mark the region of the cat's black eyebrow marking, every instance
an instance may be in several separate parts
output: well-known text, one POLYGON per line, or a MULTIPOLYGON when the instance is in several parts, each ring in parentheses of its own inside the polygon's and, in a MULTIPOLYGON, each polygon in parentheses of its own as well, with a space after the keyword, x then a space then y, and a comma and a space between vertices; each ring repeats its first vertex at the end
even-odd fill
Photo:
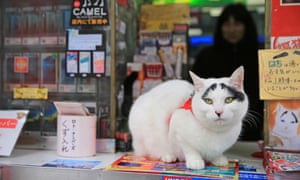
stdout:
POLYGON ((207 96, 207 94, 210 92, 208 91, 215 90, 217 86, 217 84, 215 83, 213 84, 208 88, 206 90, 203 94, 202 97, 202 99, 207 96))
MULTIPOLYGON (((298 119, 295 113, 293 112, 291 112, 292 115, 295 120, 296 123, 298 123, 298 119)), ((279 116, 282 117, 288 113, 288 111, 285 111, 279 116)))
POLYGON ((293 111, 292 113, 293 118, 294 117, 296 123, 298 123, 298 121, 297 117, 293 111))
POLYGON ((289 112, 287 111, 285 111, 279 116, 282 117, 289 112))
POLYGON ((220 84, 220 85, 222 89, 228 89, 228 91, 232 94, 233 94, 234 97, 239 101, 244 101, 245 97, 245 96, 242 92, 238 91, 234 88, 223 83, 220 84))
POLYGON ((211 85, 209 89, 215 90, 217 86, 217 84, 215 83, 211 85))

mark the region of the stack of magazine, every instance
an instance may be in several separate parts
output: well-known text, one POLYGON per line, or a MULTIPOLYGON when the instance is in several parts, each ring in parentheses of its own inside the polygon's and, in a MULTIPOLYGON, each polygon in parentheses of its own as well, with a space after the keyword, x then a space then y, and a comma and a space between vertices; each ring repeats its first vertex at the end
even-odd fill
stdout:
POLYGON ((283 179, 294 180, 298 180, 300 176, 300 153, 299 151, 295 151, 279 150, 270 149, 266 151, 266 156, 265 154, 266 160, 266 172, 268 176, 269 179, 283 179))
POLYGON ((231 180, 231 179, 235 180, 239 179, 238 176, 238 167, 239 169, 238 161, 233 160, 229 162, 227 166, 220 167, 211 165, 212 164, 206 164, 206 168, 198 170, 187 169, 184 162, 168 163, 156 160, 146 157, 138 156, 131 154, 125 154, 110 165, 106 169, 106 171, 117 171, 130 172, 152 174, 159 174, 163 176, 177 177, 181 177, 180 179, 187 177, 187 179, 203 179, 201 178, 210 179, 222 179, 231 180))

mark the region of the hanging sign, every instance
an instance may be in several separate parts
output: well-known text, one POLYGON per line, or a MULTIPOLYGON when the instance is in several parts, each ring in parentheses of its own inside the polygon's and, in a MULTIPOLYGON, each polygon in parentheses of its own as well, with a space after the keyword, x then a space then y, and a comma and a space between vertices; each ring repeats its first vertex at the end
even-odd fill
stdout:
POLYGON ((260 98, 264 100, 294 99, 300 99, 300 49, 271 49, 269 50, 259 50, 259 63, 260 79, 259 77, 260 83, 260 98))
POLYGON ((106 0, 73 0, 72 10, 71 25, 72 26, 82 26, 89 25, 87 26, 100 25, 108 25, 109 23, 109 15, 107 7, 107 3, 106 0))

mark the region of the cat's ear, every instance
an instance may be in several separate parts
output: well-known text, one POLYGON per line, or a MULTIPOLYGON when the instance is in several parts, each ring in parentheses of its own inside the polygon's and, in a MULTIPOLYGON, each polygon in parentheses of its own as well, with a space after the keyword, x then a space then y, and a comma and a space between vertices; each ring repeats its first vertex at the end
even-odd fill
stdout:
POLYGON ((278 103, 276 109, 277 112, 280 112, 283 107, 284 106, 280 103, 278 103))
POLYGON ((204 83, 202 78, 201 78, 191 71, 189 71, 189 73, 193 82, 195 89, 195 91, 199 91, 200 89, 204 87, 204 83))
POLYGON ((241 66, 240 67, 236 69, 233 73, 230 78, 229 83, 235 87, 241 90, 243 90, 244 74, 244 68, 245 67, 241 66))

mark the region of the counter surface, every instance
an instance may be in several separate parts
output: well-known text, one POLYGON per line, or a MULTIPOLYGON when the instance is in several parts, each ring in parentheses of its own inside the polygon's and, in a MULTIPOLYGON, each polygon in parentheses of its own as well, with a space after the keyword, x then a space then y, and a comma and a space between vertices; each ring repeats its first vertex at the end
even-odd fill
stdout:
MULTIPOLYGON (((86 157, 74 158, 58 156, 56 151, 50 150, 37 150, 19 149, 15 149, 10 157, 0 157, 0 166, 2 166, 2 175, 0 174, 3 180, 17 180, 21 179, 25 180, 34 179, 53 180, 55 177, 55 180, 66 180, 70 179, 74 180, 85 179, 93 179, 97 180, 108 179, 112 180, 115 179, 126 179, 130 180, 147 178, 148 179, 161 179, 161 175, 154 175, 136 174, 120 172, 103 171, 103 169, 125 153, 99 153, 95 156, 91 157, 86 157), (92 169, 80 169, 62 168, 44 167, 40 167, 44 164, 57 159, 84 160, 102 161, 99 165, 92 169)), ((252 157, 251 154, 260 150, 259 149, 256 142, 237 142, 234 146, 225 153, 229 159, 237 159, 254 165, 263 169, 262 164, 262 159, 252 157)))

